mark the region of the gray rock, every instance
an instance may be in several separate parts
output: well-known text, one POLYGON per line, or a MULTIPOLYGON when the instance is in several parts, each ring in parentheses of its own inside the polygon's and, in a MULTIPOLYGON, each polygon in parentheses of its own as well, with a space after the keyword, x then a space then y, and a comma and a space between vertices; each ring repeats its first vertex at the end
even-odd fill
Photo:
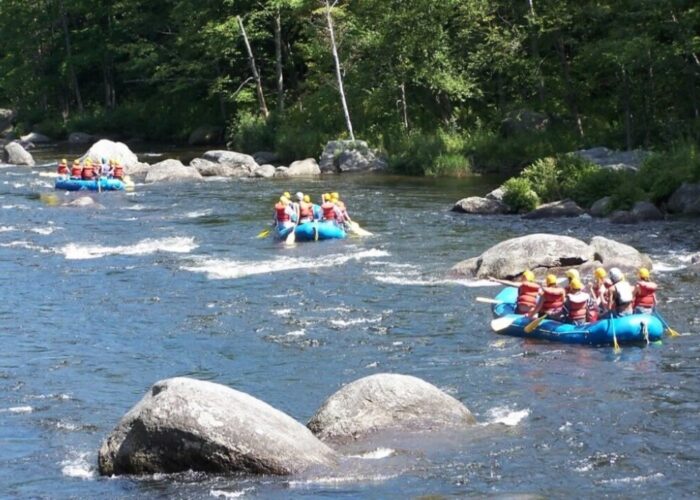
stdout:
POLYGON ((252 174, 248 166, 244 165, 240 165, 234 166, 226 164, 220 164, 201 158, 195 158, 190 162, 190 166, 196 169, 202 176, 207 177, 215 176, 220 177, 250 177, 252 174))
POLYGON ((276 153, 267 151, 254 152, 253 156, 254 160, 260 165, 269 164, 275 163, 279 161, 279 157, 276 153))
POLYGON ((601 236, 596 236, 590 241, 590 246, 594 253, 595 259, 599 261, 608 268, 614 266, 628 268, 633 268, 646 267, 652 270, 653 264, 650 258, 633 247, 601 236))
POLYGON ((603 147, 596 147, 590 149, 575 151, 574 154, 606 169, 615 170, 622 170, 637 171, 644 160, 650 154, 642 150, 620 151, 613 150, 603 147))
POLYGON ((150 168, 150 164, 143 162, 137 162, 127 166, 125 166, 124 170, 125 174, 132 176, 145 176, 150 168))
POLYGON ((154 182, 173 181, 197 181, 203 178, 196 168, 184 166, 179 160, 169 159, 152 165, 148 170, 145 181, 150 183, 154 182))
POLYGON ((452 208, 451 211, 463 213, 476 214, 502 214, 508 212, 508 207, 501 202, 493 199, 478 197, 469 197, 458 201, 452 208))
POLYGON ((584 210, 571 200, 564 200, 562 201, 556 201, 544 204, 532 211, 524 215, 523 218, 528 219, 536 219, 562 217, 577 217, 583 214, 584 210))
POLYGON ((203 125, 198 127, 190 133, 188 140, 189 145, 203 145, 214 144, 222 140, 223 129, 219 126, 203 125))
POLYGON ((683 183, 673 194, 668 201, 667 208, 669 212, 685 214, 700 214, 700 184, 683 183))
POLYGON ((195 158, 190 161, 189 166, 196 169, 204 176, 208 175, 206 172, 211 168, 219 164, 212 161, 201 158, 195 158))
POLYGON ((590 215, 594 217, 603 217, 608 214, 610 210, 611 200, 611 196, 606 196, 594 202, 589 211, 590 215))
POLYGON ((370 149, 367 143, 363 141, 335 140, 337 141, 329 141, 324 148, 319 163, 320 170, 324 173, 368 171, 373 171, 386 169, 388 165, 386 160, 374 150, 370 149))
POLYGON ((275 172, 274 176, 277 177, 287 177, 286 172, 288 171, 288 167, 286 166, 279 166, 275 168, 275 172))
POLYGON ((98 458, 99 471, 102 475, 168 473, 190 470, 222 473, 236 471, 282 475, 300 472, 313 466, 332 466, 337 458, 335 452, 322 443, 306 428, 284 413, 249 395, 218 384, 181 377, 158 381, 141 400, 124 416, 100 447, 98 458))
POLYGON ((640 221, 656 220, 660 220, 664 218, 663 213, 653 204, 647 201, 637 201, 630 212, 640 221))
POLYGON ((43 144, 52 142, 52 139, 45 135, 37 132, 30 132, 30 133, 20 137, 23 141, 30 142, 36 144, 43 144))
POLYGON ((286 170, 282 171, 278 169, 275 175, 282 177, 288 177, 311 176, 319 175, 321 172, 315 159, 311 158, 306 159, 293 162, 286 170))
POLYGON ((91 197, 87 196, 82 196, 72 201, 69 202, 65 205, 73 207, 91 207, 91 209, 104 209, 104 206, 95 202, 91 197))
POLYGON ((611 223, 620 224, 634 224, 639 222, 639 218, 634 214, 630 211, 624 210, 618 210, 611 213, 608 217, 611 223))
POLYGON ((465 427, 476 422, 469 410, 460 402, 434 386, 418 378, 405 375, 383 373, 362 378, 347 385, 327 399, 308 423, 309 429, 322 440, 340 441, 360 438, 379 431, 391 430, 412 431, 423 431, 465 427))
POLYGON ((517 110, 507 114, 500 126, 500 132, 502 136, 509 137, 524 133, 540 132, 547 129, 550 122, 548 116, 545 114, 528 110, 517 110))
POLYGON ((203 156, 204 159, 220 164, 233 167, 242 167, 247 168, 251 173, 259 166, 253 158, 252 156, 236 152, 223 150, 216 150, 214 151, 207 151, 203 156))
POLYGON ((694 264, 700 264, 700 253, 698 253, 691 256, 691 263, 694 264))
POLYGON ((276 174, 276 169, 273 165, 267 164, 263 164, 254 171, 253 174, 256 177, 267 178, 271 178, 276 174))
POLYGON ((0 132, 3 132, 11 128, 13 122, 16 115, 15 111, 10 109, 0 108, 0 132))
POLYGON ((581 240, 566 236, 539 233, 528 235, 503 241, 487 250, 478 257, 476 262, 468 261, 459 263, 452 268, 451 273, 457 275, 481 278, 492 276, 499 278, 512 279, 520 275, 527 269, 536 270, 540 268, 546 269, 550 268, 579 266, 594 259, 594 252, 592 248, 581 240))
POLYGON ((84 163, 86 159, 90 158, 93 163, 99 163, 103 157, 108 160, 113 159, 126 168, 125 172, 130 174, 131 167, 135 171, 141 167, 138 167, 139 161, 137 156, 130 150, 126 144, 120 142, 116 142, 106 139, 101 139, 92 145, 89 149, 80 159, 81 163, 84 163))
POLYGON ((5 145, 4 150, 3 161, 8 164, 34 166, 35 162, 31 154, 24 149, 20 143, 16 142, 12 142, 5 145))
POLYGON ((95 140, 95 136, 86 133, 80 132, 72 132, 68 137, 68 142, 71 144, 87 144, 91 143, 95 140))
POLYGON ((492 200, 497 200, 495 201, 503 202, 503 198, 505 193, 505 190, 501 187, 500 187, 493 190, 485 195, 485 198, 492 200))

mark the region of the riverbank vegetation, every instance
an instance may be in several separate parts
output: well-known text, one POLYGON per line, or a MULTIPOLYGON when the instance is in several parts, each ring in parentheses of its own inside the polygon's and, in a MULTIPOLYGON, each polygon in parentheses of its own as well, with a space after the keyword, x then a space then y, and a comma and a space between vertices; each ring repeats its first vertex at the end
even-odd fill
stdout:
MULTIPOLYGON (((683 165, 660 173, 676 182, 694 164, 687 148, 673 149, 675 141, 697 142, 700 137, 700 11, 691 0, 652 2, 646 0, 530 2, 471 0, 363 0, 359 1, 291 0, 52 0, 45 2, 4 0, 0 12, 0 105, 17 110, 17 133, 34 130, 60 139, 73 130, 149 140, 185 142, 195 128, 206 124, 226 131, 220 138, 240 151, 275 150, 285 161, 318 155, 327 140, 351 137, 350 118, 355 136, 388 153, 390 166, 399 172, 420 175, 462 175, 471 171, 516 172, 539 159, 526 176, 542 201, 551 198, 551 187, 534 186, 533 180, 551 170, 549 156, 563 169, 557 175, 568 180, 571 170, 561 153, 596 144, 621 149, 642 148, 667 151, 683 165), (347 106, 347 118, 341 104, 340 83, 347 106), (332 47, 337 47, 338 73, 332 47)), ((662 177, 640 188, 653 198, 666 196, 662 177)), ((648 170, 668 161, 651 157, 648 170)))

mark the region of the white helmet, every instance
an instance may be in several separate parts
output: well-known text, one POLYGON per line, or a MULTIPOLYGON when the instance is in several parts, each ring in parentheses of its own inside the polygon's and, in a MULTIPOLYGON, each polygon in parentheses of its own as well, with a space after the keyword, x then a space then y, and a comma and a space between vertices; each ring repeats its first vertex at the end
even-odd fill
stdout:
POLYGON ((297 192, 295 195, 296 199, 301 202, 302 201, 303 201, 304 196, 302 192, 297 192))
POLYGON ((610 278, 613 283, 617 283, 625 278, 622 272, 619 268, 615 267, 614 267, 610 269, 609 274, 610 278))

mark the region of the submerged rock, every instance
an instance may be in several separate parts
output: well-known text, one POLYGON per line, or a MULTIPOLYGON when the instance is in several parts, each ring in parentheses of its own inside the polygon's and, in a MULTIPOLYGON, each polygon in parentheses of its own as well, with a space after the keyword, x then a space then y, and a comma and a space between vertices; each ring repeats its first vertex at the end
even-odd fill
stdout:
POLYGON ((362 378, 347 385, 328 398, 312 418, 307 425, 312 432, 323 440, 335 440, 339 441, 363 437, 375 432, 389 430, 414 431, 428 431, 468 426, 476 422, 469 410, 460 402, 431 384, 415 377, 404 375, 383 373, 362 378))
POLYGON ((179 160, 169 159, 152 165, 148 170, 145 181, 150 183, 154 182, 171 181, 193 181, 201 180, 202 176, 195 168, 184 166, 179 160))
POLYGON ((479 197, 467 197, 457 202, 450 211, 473 214, 503 214, 508 212, 508 207, 499 200, 479 197))
POLYGON ((313 466, 332 466, 337 458, 335 452, 320 441, 306 428, 284 413, 249 395, 219 384, 182 377, 177 377, 156 382, 149 391, 121 420, 101 446, 98 457, 99 472, 103 475, 126 474, 172 473, 187 470, 211 472, 227 472, 238 471, 282 475, 300 472, 313 466))
POLYGON ((35 161, 30 153, 24 149, 22 145, 17 142, 11 142, 4 146, 4 150, 3 161, 9 164, 18 165, 35 166, 35 161))

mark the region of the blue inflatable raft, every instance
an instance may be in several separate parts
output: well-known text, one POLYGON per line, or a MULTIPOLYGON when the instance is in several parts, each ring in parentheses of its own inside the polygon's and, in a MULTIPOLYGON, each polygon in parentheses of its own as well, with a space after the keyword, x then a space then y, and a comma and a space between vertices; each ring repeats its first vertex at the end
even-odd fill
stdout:
POLYGON ((576 325, 545 319, 531 333, 526 333, 523 328, 534 320, 521 314, 514 314, 517 295, 517 288, 509 287, 502 290, 494 299, 500 302, 493 305, 493 313, 496 318, 507 317, 512 318, 513 322, 506 328, 497 332, 506 335, 548 340, 576 344, 599 345, 613 345, 613 331, 619 344, 635 344, 658 341, 663 337, 664 326, 657 316, 646 314, 634 314, 625 316, 599 320, 595 322, 582 325, 576 325))
POLYGON ((118 179, 103 177, 101 177, 97 180, 90 180, 74 179, 67 177, 58 177, 55 183, 55 189, 59 190, 74 191, 120 191, 125 190, 125 183, 118 179))
MULTIPOLYGON (((333 239, 342 239, 346 238, 346 233, 343 228, 332 222, 315 221, 299 224, 294 228, 296 241, 313 241, 333 239)), ((275 231, 278 238, 284 240, 288 236, 293 227, 283 228, 278 226, 275 231)))

